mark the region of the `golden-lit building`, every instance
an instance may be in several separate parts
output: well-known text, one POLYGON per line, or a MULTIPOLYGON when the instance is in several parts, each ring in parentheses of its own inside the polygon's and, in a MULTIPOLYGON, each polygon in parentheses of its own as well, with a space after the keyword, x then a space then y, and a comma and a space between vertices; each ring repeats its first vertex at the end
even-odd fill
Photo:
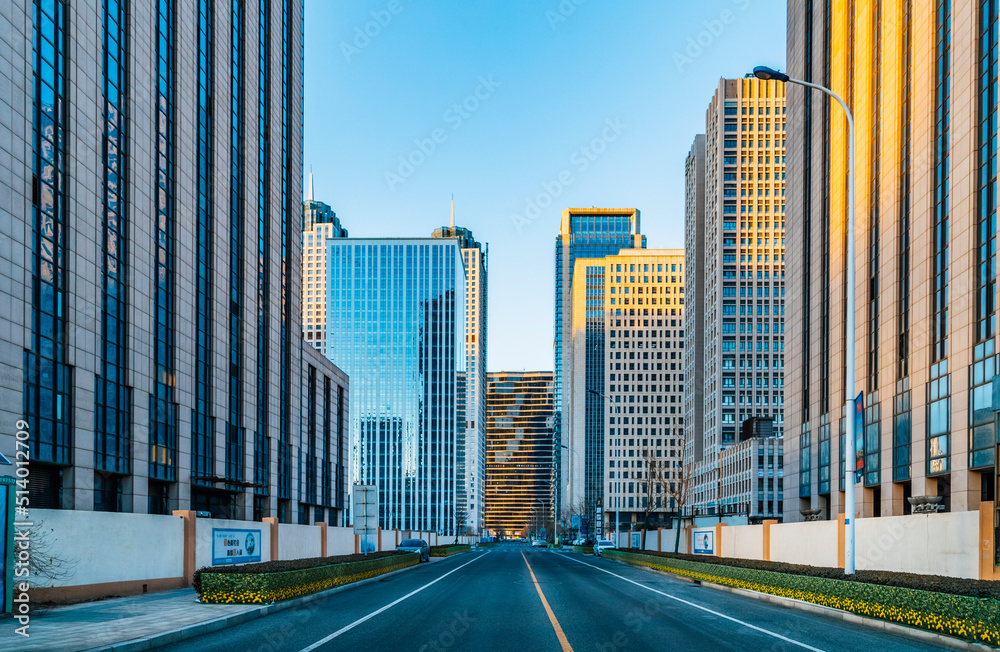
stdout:
POLYGON ((342 226, 334 211, 325 203, 313 199, 312 192, 312 176, 310 173, 309 188, 310 198, 303 203, 302 258, 301 266, 302 280, 302 320, 303 336, 306 342, 318 350, 325 353, 326 332, 326 257, 327 253, 326 242, 327 238, 347 238, 349 233, 342 226))
MULTIPOLYGON (((603 374, 604 398, 599 405, 606 431, 602 459, 602 503, 604 507, 605 535, 614 528, 616 513, 622 530, 629 530, 632 523, 643 523, 647 508, 653 526, 677 509, 652 470, 654 463, 666 482, 678 481, 684 440, 684 251, 679 249, 628 249, 601 259, 578 259, 574 283, 574 357, 581 358, 586 339, 585 306, 599 304, 605 342, 603 374), (600 302, 592 296, 580 298, 578 288, 592 285, 583 280, 586 272, 599 266, 603 274, 600 302)), ((583 365, 575 363, 574 402, 574 423, 585 420, 585 403, 578 394, 585 389, 583 365)))
POLYGON ((727 462, 726 452, 748 438, 769 437, 768 447, 779 461, 785 424, 785 216, 786 167, 785 162, 786 100, 783 83, 744 78, 720 80, 706 112, 705 135, 696 137, 686 161, 686 248, 689 262, 702 267, 691 271, 686 310, 689 365, 686 384, 685 461, 691 482, 686 509, 694 514, 745 514, 755 520, 781 518, 783 489, 780 464, 758 483, 734 473, 738 466, 727 462))
POLYGON ((863 479, 857 490, 858 513, 863 517, 910 514, 909 496, 941 496, 946 511, 974 510, 995 496, 996 431, 992 384, 996 371, 997 0, 797 0, 788 2, 788 74, 839 92, 853 111, 856 126, 855 233, 846 233, 848 128, 842 109, 820 92, 788 84, 786 283, 788 292, 785 456, 786 520, 801 520, 800 510, 819 508, 821 518, 835 519, 844 506, 844 465, 853 470, 856 457, 845 437, 845 401, 856 392, 864 392, 863 479), (855 240, 856 387, 845 388, 847 237, 855 240))
POLYGON ((548 371, 529 372, 491 372, 487 376, 485 529, 492 535, 509 537, 521 535, 523 529, 533 522, 540 523, 543 509, 548 538, 553 536, 554 426, 554 375, 548 371))

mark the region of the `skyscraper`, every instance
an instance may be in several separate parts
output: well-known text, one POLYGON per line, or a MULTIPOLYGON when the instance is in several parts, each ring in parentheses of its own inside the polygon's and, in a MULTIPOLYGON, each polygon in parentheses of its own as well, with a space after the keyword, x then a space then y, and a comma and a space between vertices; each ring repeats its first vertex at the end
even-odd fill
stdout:
MULTIPOLYGON (((687 330, 690 343, 702 336, 703 376, 699 377, 697 358, 691 361, 696 371, 686 384, 686 401, 692 414, 695 397, 702 396, 702 421, 684 424, 693 483, 689 504, 696 510, 745 512, 749 502, 756 508, 758 500, 727 501, 721 488, 729 481, 721 476, 722 451, 737 444, 744 427, 753 434, 781 438, 784 428, 785 238, 785 97, 783 84, 746 78, 720 81, 706 114, 703 172, 699 160, 701 136, 697 137, 687 161, 687 243, 697 251, 702 246, 704 267, 689 298, 688 319, 695 330, 687 330), (703 185, 704 195, 699 198, 697 186, 703 185)), ((779 516, 780 504, 774 493, 763 502, 778 510, 752 517, 779 516)))
POLYGON ((432 238, 458 238, 466 271, 465 282, 466 297, 464 334, 466 362, 465 371, 461 378, 461 412, 458 451, 460 474, 457 499, 459 526, 477 534, 483 525, 484 501, 486 426, 487 305, 488 291, 488 245, 484 246, 477 242, 469 229, 454 226, 454 202, 452 202, 452 225, 434 230, 432 238))
MULTIPOLYGON (((597 397, 600 402, 599 418, 607 424, 601 464, 601 496, 607 528, 614 531, 616 514, 626 531, 634 523, 643 523, 648 513, 651 525, 676 512, 677 507, 658 479, 675 484, 680 479, 684 432, 684 343, 685 259, 683 250, 656 250, 636 249, 605 257, 602 262, 604 271, 602 325, 607 344, 601 366, 605 391, 597 397)), ((580 279, 579 268, 592 262, 578 258, 576 280, 580 279)), ((574 402, 578 403, 579 389, 574 391, 574 402)))
POLYGON ((384 528, 431 530, 453 534, 459 525, 456 518, 459 473, 457 468, 458 436, 463 426, 458 420, 459 375, 465 372, 466 275, 459 240, 447 238, 393 239, 328 239, 327 355, 351 376, 350 483, 373 484, 378 487, 380 525, 384 528))
POLYGON ((348 233, 330 206, 313 198, 312 191, 312 177, 310 173, 309 186, 310 196, 303 204, 302 257, 301 261, 302 273, 302 316, 303 336, 308 343, 321 352, 325 351, 326 335, 326 288, 327 284, 326 271, 326 239, 331 238, 347 238, 348 233))
POLYGON ((554 381, 552 372, 493 372, 488 374, 485 527, 492 535, 517 537, 532 520, 533 510, 539 515, 544 507, 546 532, 550 534, 553 520, 551 481, 551 472, 554 456, 554 390, 554 381))
MULTIPOLYGON (((0 218, 13 266, 0 298, 12 308, 0 316, 0 414, 11 423, 25 417, 31 436, 31 505, 41 507, 163 513, 176 509, 203 510, 235 519, 276 515, 288 522, 300 510, 293 451, 299 446, 302 379, 298 279, 301 194, 303 5, 301 0, 268 0, 252 5, 197 0, 180 9, 175 2, 15 1, 9 16, 20 22, 0 32, 0 46, 7 55, 0 65, 14 109, 0 124, 0 134, 14 151, 3 162, 11 171, 0 180, 0 194, 12 199, 0 218)), ((343 380, 328 367, 327 377, 343 380)))
POLYGON ((845 233, 847 126, 841 109, 820 94, 789 85, 788 275, 789 315, 786 452, 786 518, 799 519, 801 510, 819 509, 821 518, 835 519, 844 509, 844 472, 855 469, 855 447, 846 439, 845 403, 863 392, 862 481, 856 489, 856 508, 862 517, 910 514, 909 496, 941 496, 946 511, 969 511, 996 497, 996 431, 992 384, 996 374, 997 97, 998 3, 994 0, 955 2, 951 0, 858 0, 788 4, 788 65, 791 76, 829 87, 843 96, 855 116, 855 234, 845 233), (845 361, 845 312, 847 291, 855 292, 857 356, 845 361), (855 288, 845 288, 847 236, 855 241, 855 288), (856 387, 846 387, 846 362, 855 364, 856 387))
MULTIPOLYGON (((599 258, 617 253, 622 249, 645 248, 645 237, 640 235, 640 214, 638 209, 571 209, 563 211, 555 249, 555 434, 554 503, 556 511, 561 514, 564 506, 562 495, 568 488, 570 456, 586 455, 587 451, 570 451, 562 436, 569 415, 564 413, 567 393, 573 372, 572 366, 573 281, 577 258, 599 258)), ((583 461, 583 466, 594 471, 584 482, 593 496, 600 494, 603 458, 599 453, 603 444, 603 423, 599 396, 588 392, 583 395, 589 403, 587 410, 592 417, 586 438, 589 442, 590 457, 583 461)), ((591 368, 600 369, 604 355, 603 334, 595 328, 592 333, 596 338, 587 347, 591 368)), ((595 371, 593 375, 594 390, 603 393, 603 376, 595 371)), ((602 282, 601 274, 595 273, 593 279, 595 283, 602 282)))

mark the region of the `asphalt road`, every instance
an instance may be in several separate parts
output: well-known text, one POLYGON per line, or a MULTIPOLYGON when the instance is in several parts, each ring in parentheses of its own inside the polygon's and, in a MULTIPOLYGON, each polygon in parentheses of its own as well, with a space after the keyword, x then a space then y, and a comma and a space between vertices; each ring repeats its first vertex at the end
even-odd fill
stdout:
POLYGON ((616 562, 568 552, 534 549, 525 545, 511 544, 440 560, 288 610, 160 649, 194 651, 214 650, 310 652, 314 650, 405 651, 437 652, 447 650, 504 651, 563 650, 611 652, 626 650, 650 652, 661 650, 845 650, 868 652, 940 649, 910 638, 697 585, 616 562))

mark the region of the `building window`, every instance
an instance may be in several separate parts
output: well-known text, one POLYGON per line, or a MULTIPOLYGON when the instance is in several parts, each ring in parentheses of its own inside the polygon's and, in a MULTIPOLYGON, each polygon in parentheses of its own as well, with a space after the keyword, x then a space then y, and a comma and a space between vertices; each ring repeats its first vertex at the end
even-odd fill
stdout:
POLYGON ((936 80, 934 205, 933 210, 933 265, 932 288, 933 295, 932 346, 932 362, 942 361, 948 354, 948 293, 950 186, 950 101, 951 79, 951 0, 936 0, 936 57, 935 70, 936 80))
POLYGON ((909 389, 909 380, 905 378, 897 382, 897 392, 894 399, 893 436, 893 482, 903 482, 910 479, 911 447, 911 422, 910 418, 911 396, 909 389))
POLYGON ((214 172, 212 104, 214 99, 213 66, 214 31, 213 26, 213 0, 198 0, 198 31, 197 54, 199 88, 197 96, 197 185, 195 214, 196 266, 195 318, 196 322, 194 404, 192 412, 192 481, 191 500, 193 509, 204 509, 219 505, 218 500, 210 500, 204 490, 195 487, 209 488, 213 486, 210 480, 214 475, 214 420, 212 414, 213 339, 215 335, 213 315, 213 235, 214 172))
POLYGON ((868 404, 865 408, 864 427, 864 433, 857 433, 857 436, 863 436, 864 460, 864 478, 865 486, 878 486, 880 482, 880 411, 878 392, 877 391, 865 397, 868 404))
MULTIPOLYGON (((71 418, 71 369, 66 359, 67 341, 67 299, 69 287, 66 281, 67 241, 67 213, 63 191, 66 185, 64 173, 66 106, 66 10, 63 2, 36 0, 33 6, 33 132, 31 268, 32 278, 31 312, 32 328, 30 346, 24 353, 24 412, 29 425, 32 462, 62 465, 70 464, 71 418)), ((46 490, 41 482, 37 483, 32 470, 31 501, 33 506, 61 507, 57 482, 47 483, 51 488, 46 490)), ((61 471, 53 469, 45 473, 55 478, 61 471)))
MULTIPOLYGON (((124 102, 128 94, 128 59, 127 16, 121 4, 115 0, 106 0, 103 9, 103 133, 103 175, 101 300, 101 324, 100 365, 95 390, 95 432, 94 454, 95 469, 106 486, 116 487, 120 496, 120 477, 131 472, 130 422, 131 418, 131 391, 127 385, 128 285, 127 255, 128 251, 128 204, 126 194, 128 174, 127 129, 124 102)), ((103 499, 95 485, 95 509, 119 512, 122 500, 103 499)))
POLYGON ((931 366, 931 381, 927 384, 928 399, 927 475, 948 473, 950 469, 949 446, 950 422, 950 376, 947 371, 947 361, 941 361, 931 366))

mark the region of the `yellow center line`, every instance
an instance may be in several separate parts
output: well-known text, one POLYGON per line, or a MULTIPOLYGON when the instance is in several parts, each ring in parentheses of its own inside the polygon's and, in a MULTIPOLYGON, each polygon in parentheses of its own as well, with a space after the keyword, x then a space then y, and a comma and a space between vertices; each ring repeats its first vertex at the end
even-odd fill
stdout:
POLYGON ((542 603, 559 641, 563 652, 574 652, 557 619, 549 605, 537 580, 523 552, 522 557, 525 562, 542 603))

